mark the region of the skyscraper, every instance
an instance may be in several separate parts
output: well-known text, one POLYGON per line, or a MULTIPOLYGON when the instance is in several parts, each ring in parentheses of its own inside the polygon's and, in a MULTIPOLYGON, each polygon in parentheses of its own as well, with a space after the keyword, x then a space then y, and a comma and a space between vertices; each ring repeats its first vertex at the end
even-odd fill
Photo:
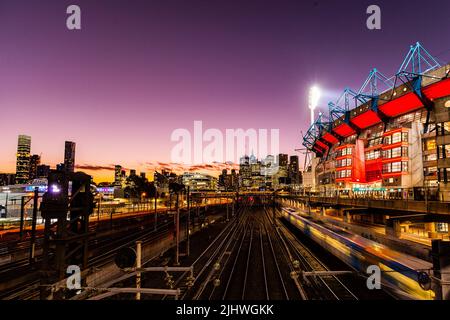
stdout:
POLYGON ((278 154, 277 159, 278 165, 283 167, 287 167, 288 163, 288 155, 286 154, 278 154))
POLYGON ((50 166, 48 165, 42 164, 37 166, 37 178, 47 178, 50 172, 50 166))
POLYGON ((75 164, 75 146, 76 146, 75 142, 67 141, 65 141, 64 163, 64 167, 67 173, 68 172, 74 172, 75 164))
POLYGON ((299 184, 300 182, 299 162, 299 159, 297 155, 292 155, 294 156, 290 156, 289 167, 289 177, 292 184, 299 184))
POLYGON ((37 169, 40 164, 41 159, 40 155, 31 155, 30 158, 30 164, 29 177, 30 181, 32 179, 36 179, 37 177, 37 169))
POLYGON ((22 184, 26 183, 29 179, 30 165, 30 157, 31 141, 31 137, 26 135, 19 135, 18 140, 18 145, 16 159, 16 184, 22 184))
POLYGON ((121 180, 122 166, 120 165, 115 165, 115 171, 114 182, 114 186, 119 187, 121 186, 121 180))

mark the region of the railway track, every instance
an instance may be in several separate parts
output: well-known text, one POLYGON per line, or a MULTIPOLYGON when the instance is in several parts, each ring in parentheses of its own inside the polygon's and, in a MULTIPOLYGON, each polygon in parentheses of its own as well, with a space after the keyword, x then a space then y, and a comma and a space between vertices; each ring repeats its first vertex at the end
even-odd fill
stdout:
MULTIPOLYGON (((170 232, 172 223, 171 219, 167 219, 168 221, 159 225, 155 232, 153 228, 153 222, 150 222, 151 229, 143 227, 136 231, 132 232, 121 232, 116 234, 112 239, 110 235, 106 235, 101 238, 90 239, 90 244, 91 256, 88 263, 88 267, 99 267, 111 261, 119 249, 128 246, 133 246, 137 240, 141 240, 144 244, 155 240, 162 236, 166 235, 170 232)), ((0 299, 20 299, 24 300, 37 298, 39 295, 39 274, 37 270, 41 260, 39 256, 34 264, 30 264, 28 258, 16 261, 12 263, 5 265, 0 268, 0 278, 7 279, 10 273, 19 274, 23 274, 27 273, 35 276, 32 281, 27 281, 19 284, 10 290, 6 290, 0 293, 0 299)))
POLYGON ((278 235, 296 270, 295 272, 300 275, 299 281, 302 282, 306 299, 319 300, 358 300, 358 298, 346 284, 337 276, 330 274, 312 276, 307 278, 301 277, 303 272, 326 272, 330 271, 327 267, 315 254, 299 241, 293 233, 283 224, 279 224, 279 228, 276 229, 278 235))
POLYGON ((285 267, 286 262, 283 257, 279 255, 279 247, 275 240, 275 234, 269 226, 270 222, 261 210, 251 210, 248 203, 243 207, 239 218, 233 223, 234 228, 227 231, 227 241, 216 246, 215 252, 201 270, 208 270, 207 276, 202 276, 203 271, 199 274, 195 273, 197 285, 183 295, 182 299, 205 300, 265 300, 300 299, 301 297, 294 283, 285 267), (268 270, 273 270, 270 275, 268 270))

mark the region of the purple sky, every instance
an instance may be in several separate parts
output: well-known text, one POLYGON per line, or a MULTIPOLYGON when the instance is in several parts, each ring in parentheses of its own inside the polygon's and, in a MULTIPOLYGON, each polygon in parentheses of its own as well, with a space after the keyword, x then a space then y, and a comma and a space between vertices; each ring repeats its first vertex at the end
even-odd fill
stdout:
MULTIPOLYGON (((450 2, 446 0, 332 1, 181 0, 131 1, 95 0, 46 1, 0 0, 0 114, 2 134, 0 140, 0 172, 14 172, 17 134, 32 135, 32 153, 42 154, 42 162, 54 165, 62 160, 65 139, 77 142, 77 165, 108 167, 116 163, 128 168, 148 170, 147 163, 170 162, 170 151, 174 144, 170 140, 170 133, 177 128, 192 129, 194 120, 202 120, 205 128, 253 128, 280 129, 280 151, 291 154, 301 145, 300 132, 306 132, 309 119, 306 106, 308 88, 316 83, 328 91, 320 104, 324 106, 347 86, 358 89, 371 68, 375 67, 390 77, 395 73, 410 45, 419 41, 442 62, 450 62, 450 25, 448 21, 450 2), (70 31, 65 28, 66 9, 69 4, 78 4, 82 11, 82 31, 70 31), (378 4, 382 10, 382 31, 370 31, 365 27, 366 9, 369 4, 378 4)), ((99 179, 112 178, 112 171, 90 171, 99 179)))

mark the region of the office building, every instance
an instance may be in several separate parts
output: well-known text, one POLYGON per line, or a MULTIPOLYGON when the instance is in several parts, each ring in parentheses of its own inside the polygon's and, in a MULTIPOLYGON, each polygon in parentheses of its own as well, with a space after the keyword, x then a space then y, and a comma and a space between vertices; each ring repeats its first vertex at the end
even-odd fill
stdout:
POLYGON ((31 155, 30 158, 30 165, 29 178, 30 180, 38 178, 37 177, 37 168, 40 164, 41 158, 39 155, 31 155))
POLYGON ((47 178, 50 172, 50 166, 48 165, 40 164, 42 165, 38 165, 36 170, 37 174, 37 178, 47 178))
POLYGON ((64 163, 64 167, 67 172, 74 172, 75 166, 75 149, 76 145, 75 142, 67 141, 65 141, 64 163))
POLYGON ((16 184, 23 184, 27 183, 29 179, 30 167, 30 159, 31 141, 31 137, 26 135, 19 135, 18 139, 18 143, 16 159, 16 184))

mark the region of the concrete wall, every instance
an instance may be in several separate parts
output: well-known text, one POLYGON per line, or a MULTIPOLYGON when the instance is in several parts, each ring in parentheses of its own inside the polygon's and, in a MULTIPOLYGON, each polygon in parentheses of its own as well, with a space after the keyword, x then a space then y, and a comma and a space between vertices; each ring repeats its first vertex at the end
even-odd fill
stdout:
POLYGON ((410 157, 409 162, 411 178, 410 185, 403 186, 409 188, 412 187, 422 187, 424 183, 423 162, 422 145, 421 132, 423 132, 423 125, 418 121, 414 121, 411 128, 410 133, 411 137, 410 138, 409 150, 410 157))

